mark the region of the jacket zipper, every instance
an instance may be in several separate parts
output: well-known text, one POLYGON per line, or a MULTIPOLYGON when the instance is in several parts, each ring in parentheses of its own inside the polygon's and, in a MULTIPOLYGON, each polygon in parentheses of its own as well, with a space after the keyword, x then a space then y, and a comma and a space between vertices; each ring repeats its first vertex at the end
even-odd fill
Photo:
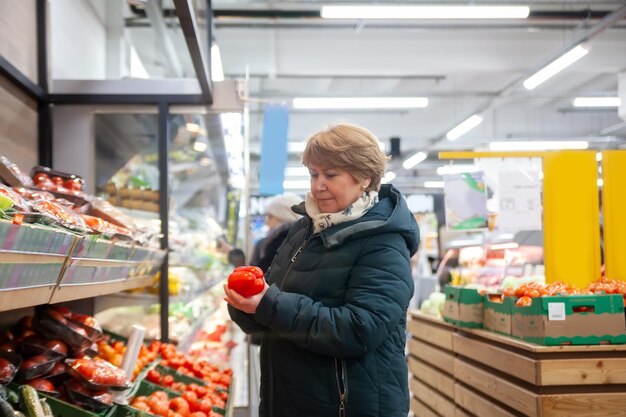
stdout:
POLYGON ((307 230, 305 233, 306 238, 291 257, 290 260, 290 264, 287 270, 282 279, 280 288, 283 289, 285 281, 293 266, 298 257, 303 250, 307 243, 309 238, 308 233, 309 226, 307 224, 307 230))
POLYGON ((335 358, 336 379, 339 396, 339 417, 346 417, 346 403, 348 391, 348 387, 346 379, 346 370, 345 361, 337 358, 335 358))

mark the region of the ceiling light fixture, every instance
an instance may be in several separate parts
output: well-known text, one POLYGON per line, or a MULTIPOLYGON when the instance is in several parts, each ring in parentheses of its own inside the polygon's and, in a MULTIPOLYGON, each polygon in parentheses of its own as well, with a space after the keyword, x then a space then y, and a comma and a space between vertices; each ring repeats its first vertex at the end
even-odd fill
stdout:
POLYGON ((507 141, 505 142, 493 142, 489 143, 489 149, 493 151, 537 151, 550 150, 573 149, 587 149, 590 144, 586 141, 507 141))
POLYGON ((339 19, 523 19, 527 18, 530 12, 529 7, 525 6, 476 6, 472 5, 452 6, 388 5, 349 5, 345 6, 323 6, 321 10, 321 17, 339 19))
POLYGON ((407 169, 411 169, 412 168, 426 159, 427 159, 427 153, 423 152, 418 152, 406 159, 402 164, 403 168, 407 169))
POLYGON ((325 98, 293 98, 293 107, 297 109, 374 109, 419 108, 423 108, 428 106, 428 99, 424 97, 329 97, 325 98))
POLYGON ((566 52, 536 72, 530 77, 523 82, 524 87, 529 90, 532 90, 558 73, 574 63, 589 53, 590 47, 586 45, 579 44, 566 52))
POLYGON ((620 97, 575 97, 571 104, 575 107, 617 107, 621 106, 621 101, 620 97))
POLYGON ((454 141, 468 132, 477 126, 482 123, 483 119, 480 115, 475 114, 470 117, 449 131, 446 135, 447 139, 451 141, 454 141))
POLYGON ((423 184, 424 188, 444 188, 444 182, 442 181, 425 181, 423 184))
POLYGON ((221 57, 220 50, 218 45, 214 43, 211 47, 211 77, 212 81, 217 82, 224 81, 224 75, 221 57))

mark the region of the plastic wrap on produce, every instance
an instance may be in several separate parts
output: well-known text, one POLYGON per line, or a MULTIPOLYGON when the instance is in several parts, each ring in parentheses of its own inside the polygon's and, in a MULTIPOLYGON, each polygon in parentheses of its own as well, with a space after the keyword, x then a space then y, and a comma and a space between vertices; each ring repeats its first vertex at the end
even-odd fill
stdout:
POLYGON ((20 170, 18 166, 11 162, 10 160, 3 156, 0 156, 0 178, 10 185, 14 187, 33 187, 34 184, 31 178, 20 170))

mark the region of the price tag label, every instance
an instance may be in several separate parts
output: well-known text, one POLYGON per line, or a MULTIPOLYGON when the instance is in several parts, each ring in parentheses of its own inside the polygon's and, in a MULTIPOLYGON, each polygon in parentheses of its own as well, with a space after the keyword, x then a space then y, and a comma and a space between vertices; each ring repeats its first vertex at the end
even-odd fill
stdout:
POLYGON ((552 321, 560 320, 562 321, 566 319, 565 308, 565 303, 560 302, 562 303, 549 303, 548 306, 548 319, 552 321))

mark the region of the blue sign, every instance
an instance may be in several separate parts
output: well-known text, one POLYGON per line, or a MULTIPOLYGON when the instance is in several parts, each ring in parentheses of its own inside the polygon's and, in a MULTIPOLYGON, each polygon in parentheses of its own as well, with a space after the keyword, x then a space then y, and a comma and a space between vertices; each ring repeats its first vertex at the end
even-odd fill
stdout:
POLYGON ((288 156, 288 119, 289 121, 288 109, 286 105, 266 105, 264 109, 264 117, 261 146, 259 181, 259 194, 264 195, 274 195, 283 193, 284 172, 287 164, 288 156))

